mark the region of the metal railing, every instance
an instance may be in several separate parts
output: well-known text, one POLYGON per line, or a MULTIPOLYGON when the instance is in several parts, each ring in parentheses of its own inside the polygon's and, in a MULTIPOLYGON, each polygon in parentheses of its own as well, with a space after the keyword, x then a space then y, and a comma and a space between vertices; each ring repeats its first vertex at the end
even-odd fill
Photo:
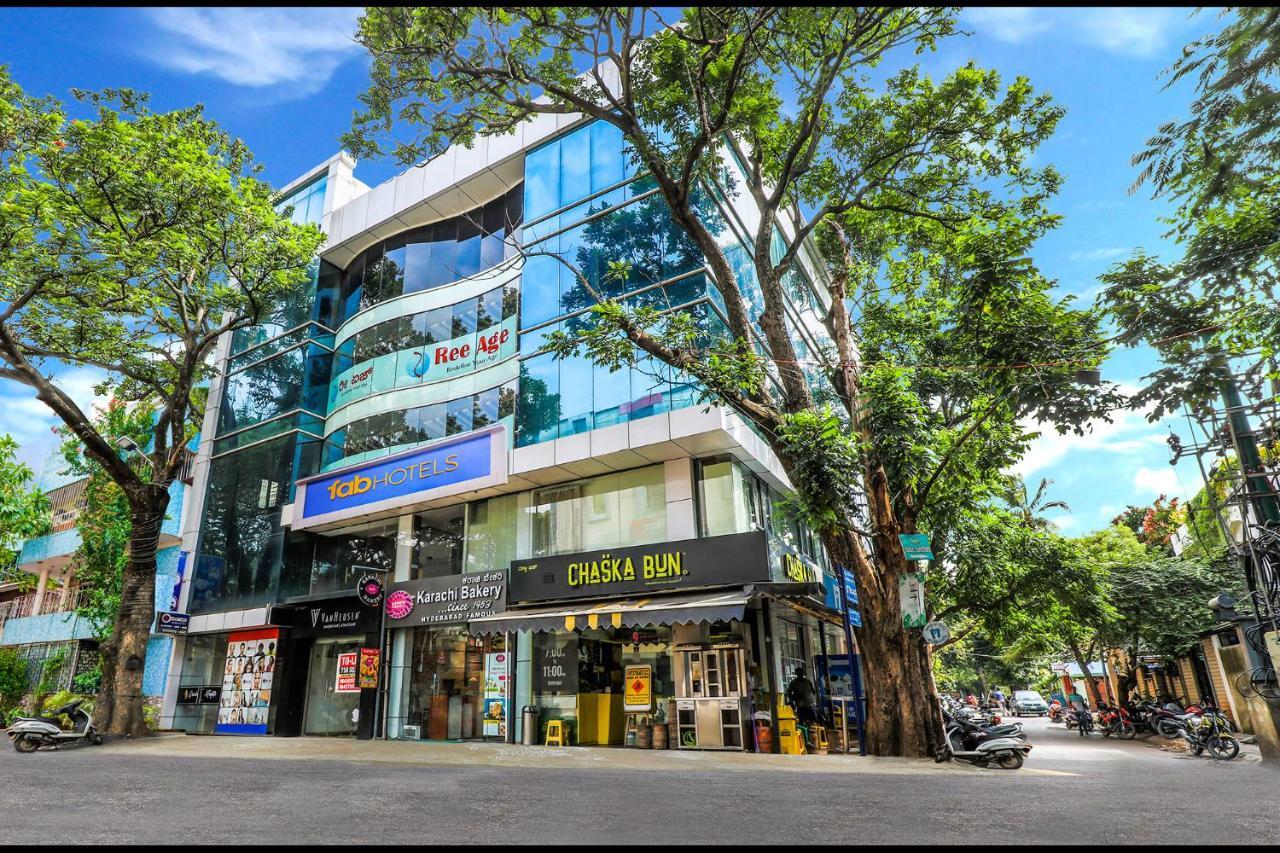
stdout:
POLYGON ((0 605, 0 624, 7 619, 11 619, 73 611, 82 603, 84 591, 80 586, 74 585, 67 589, 47 589, 42 597, 32 592, 0 605))

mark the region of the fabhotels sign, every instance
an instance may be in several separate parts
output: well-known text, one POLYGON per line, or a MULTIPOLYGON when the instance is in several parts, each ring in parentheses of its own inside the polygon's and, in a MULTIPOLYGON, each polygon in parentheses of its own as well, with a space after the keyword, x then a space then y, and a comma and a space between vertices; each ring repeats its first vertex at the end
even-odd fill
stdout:
POLYGON ((293 512, 292 529, 303 529, 395 509, 423 501, 501 484, 507 481, 507 453, 504 426, 496 426, 367 463, 299 481, 293 512))

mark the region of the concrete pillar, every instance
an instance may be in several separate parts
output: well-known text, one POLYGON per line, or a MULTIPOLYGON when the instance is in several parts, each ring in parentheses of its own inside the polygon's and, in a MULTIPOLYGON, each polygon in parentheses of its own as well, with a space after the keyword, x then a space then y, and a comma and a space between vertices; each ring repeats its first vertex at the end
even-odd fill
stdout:
POLYGON ((695 503, 693 497, 693 475, 692 460, 687 457, 664 462, 665 495, 667 515, 667 540, 674 541, 696 538, 698 534, 698 528, 695 503))
POLYGON ((32 615, 38 615, 45 595, 49 577, 49 569, 46 567, 40 571, 39 578, 34 595, 32 610, 32 615))
POLYGON ((74 575, 73 570, 69 568, 65 572, 62 581, 62 586, 60 591, 59 610, 63 611, 67 610, 71 603, 72 586, 74 575))

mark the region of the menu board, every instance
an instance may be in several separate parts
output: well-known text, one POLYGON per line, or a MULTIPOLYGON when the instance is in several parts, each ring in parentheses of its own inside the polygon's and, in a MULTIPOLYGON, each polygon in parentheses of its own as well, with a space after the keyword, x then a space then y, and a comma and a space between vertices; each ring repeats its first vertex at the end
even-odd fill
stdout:
POLYGON ((231 633, 229 638, 215 733, 261 735, 267 734, 268 716, 274 677, 278 661, 276 653, 279 640, 279 629, 271 628, 231 633))
POLYGON ((337 660, 335 687, 335 693, 348 693, 359 692, 360 688, 357 682, 357 675, 359 652, 352 652, 339 653, 337 660))
POLYGON ((506 652, 498 652, 485 655, 485 673, 483 703, 483 736, 494 736, 506 738, 506 712, 508 677, 508 660, 506 652))
POLYGON ((363 647, 360 649, 359 668, 359 688, 364 689, 376 688, 378 684, 380 661, 380 649, 363 647))

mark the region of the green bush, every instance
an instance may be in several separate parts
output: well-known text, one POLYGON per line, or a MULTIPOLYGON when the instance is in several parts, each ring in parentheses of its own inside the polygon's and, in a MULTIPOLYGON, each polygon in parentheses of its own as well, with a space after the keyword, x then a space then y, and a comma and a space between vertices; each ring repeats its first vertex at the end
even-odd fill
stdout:
POLYGON ((100 691, 103 674, 100 666, 97 666, 74 677, 72 681, 72 688, 76 693, 95 695, 100 691))
POLYGON ((19 703, 28 689, 26 661, 22 659, 14 648, 0 648, 0 711, 14 707, 19 703))

